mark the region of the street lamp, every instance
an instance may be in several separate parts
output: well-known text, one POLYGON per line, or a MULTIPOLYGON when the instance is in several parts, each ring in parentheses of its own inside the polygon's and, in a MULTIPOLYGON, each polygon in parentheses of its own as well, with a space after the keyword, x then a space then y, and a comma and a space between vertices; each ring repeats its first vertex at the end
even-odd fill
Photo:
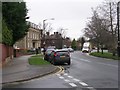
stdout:
POLYGON ((54 18, 49 18, 51 19, 44 19, 43 22, 43 29, 45 35, 45 21, 50 20, 54 20, 54 18))
MULTIPOLYGON (((45 30, 46 26, 45 28, 45 21, 50 20, 54 20, 54 18, 49 18, 51 19, 44 19, 43 22, 43 38, 42 36, 43 40, 43 44, 44 42, 46 45, 45 38, 45 32, 46 34, 45 30)), ((44 47, 45 49, 45 44, 44 47)))
POLYGON ((119 25, 119 20, 120 18, 119 17, 120 13, 119 15, 120 11, 120 0, 117 4, 117 20, 118 32, 118 48, 117 46, 118 53, 118 57, 120 57, 120 32, 119 29, 120 31, 119 27, 120 23, 119 25))

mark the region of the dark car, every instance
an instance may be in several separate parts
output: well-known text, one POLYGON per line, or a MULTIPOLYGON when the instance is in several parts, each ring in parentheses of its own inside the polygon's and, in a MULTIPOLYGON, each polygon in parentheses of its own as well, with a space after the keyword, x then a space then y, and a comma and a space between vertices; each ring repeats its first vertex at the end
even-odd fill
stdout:
POLYGON ((45 60, 49 61, 49 57, 51 53, 54 49, 47 49, 44 56, 44 60, 45 60))
POLYGON ((56 64, 60 63, 61 64, 68 63, 69 66, 71 64, 70 55, 69 51, 64 50, 60 49, 62 50, 56 50, 52 51, 51 55, 50 53, 50 58, 49 58, 51 63, 55 65, 56 64))

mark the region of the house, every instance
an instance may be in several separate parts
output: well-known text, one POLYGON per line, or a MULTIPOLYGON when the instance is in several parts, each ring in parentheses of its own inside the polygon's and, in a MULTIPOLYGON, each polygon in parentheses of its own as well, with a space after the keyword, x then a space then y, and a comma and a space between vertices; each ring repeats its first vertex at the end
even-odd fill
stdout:
POLYGON ((38 27, 39 26, 33 23, 29 22, 28 23, 30 26, 26 36, 17 42, 16 42, 14 46, 15 46, 16 49, 24 49, 29 50, 41 47, 41 42, 42 30, 38 27))
POLYGON ((42 39, 42 45, 40 45, 44 48, 45 46, 46 48, 50 46, 53 46, 57 48, 58 49, 60 49, 64 47, 65 44, 67 47, 71 47, 71 42, 70 38, 66 37, 68 38, 63 38, 61 34, 62 33, 57 32, 53 32, 55 33, 50 35, 49 32, 46 32, 46 34, 42 39))
POLYGON ((57 32, 53 32, 55 33, 50 35, 49 32, 46 32, 46 34, 42 39, 42 45, 40 46, 45 47, 46 47, 46 48, 50 46, 54 46, 59 49, 60 48, 62 48, 63 43, 63 39, 61 34, 57 32))
POLYGON ((67 37, 63 39, 63 46, 68 48, 71 47, 71 41, 69 37, 67 37))

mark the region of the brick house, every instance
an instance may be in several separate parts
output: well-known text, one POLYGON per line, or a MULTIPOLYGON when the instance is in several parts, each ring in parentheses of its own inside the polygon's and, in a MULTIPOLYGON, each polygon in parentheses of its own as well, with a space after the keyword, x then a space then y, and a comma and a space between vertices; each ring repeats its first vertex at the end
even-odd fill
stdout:
POLYGON ((67 37, 63 39, 63 46, 67 47, 67 48, 71 47, 71 41, 69 37, 67 37))
POLYGON ((49 32, 46 32, 46 34, 44 38, 43 40, 42 38, 42 47, 46 47, 46 48, 50 46, 54 46, 58 49, 64 48, 63 47, 65 44, 68 48, 69 47, 71 46, 71 42, 70 38, 63 38, 61 34, 58 32, 53 32, 55 33, 50 35, 49 32))

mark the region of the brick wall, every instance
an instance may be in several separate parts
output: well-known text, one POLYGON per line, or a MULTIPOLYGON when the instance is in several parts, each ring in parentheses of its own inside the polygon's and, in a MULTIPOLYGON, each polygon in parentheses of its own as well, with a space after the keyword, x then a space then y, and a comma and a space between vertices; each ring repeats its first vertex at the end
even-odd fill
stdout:
POLYGON ((0 63, 4 65, 5 64, 10 61, 13 57, 13 47, 12 46, 8 46, 3 44, 0 44, 0 52, 1 58, 0 59, 0 63))

